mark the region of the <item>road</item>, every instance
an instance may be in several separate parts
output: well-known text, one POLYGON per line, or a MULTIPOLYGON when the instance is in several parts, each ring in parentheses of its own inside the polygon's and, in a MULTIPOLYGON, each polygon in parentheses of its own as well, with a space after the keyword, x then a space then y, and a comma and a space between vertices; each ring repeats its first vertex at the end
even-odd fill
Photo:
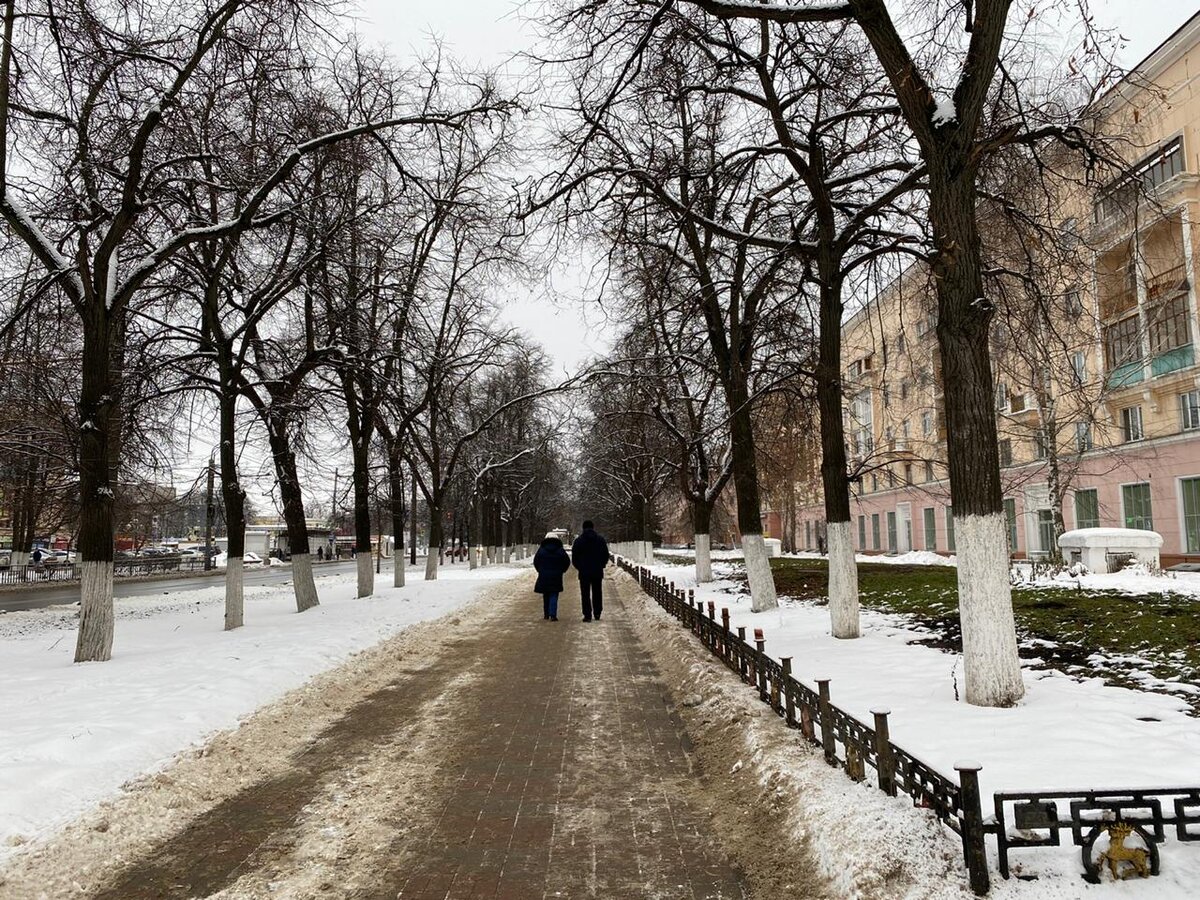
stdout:
MULTIPOLYGON (((40 587, 25 591, 0 592, 0 611, 5 612, 35 609, 76 603, 79 599, 79 584, 75 581, 56 588, 40 587)), ((201 589, 225 582, 222 574, 207 576, 196 576, 157 580, 129 581, 115 580, 114 596, 118 598, 159 595, 165 593, 201 589)), ((291 580, 291 568, 287 566, 272 567, 246 570, 244 576, 245 586, 287 583, 291 580)), ((317 576, 355 571, 356 562, 350 561, 315 565, 314 572, 317 576)), ((391 560, 384 560, 383 572, 390 576, 391 560)))

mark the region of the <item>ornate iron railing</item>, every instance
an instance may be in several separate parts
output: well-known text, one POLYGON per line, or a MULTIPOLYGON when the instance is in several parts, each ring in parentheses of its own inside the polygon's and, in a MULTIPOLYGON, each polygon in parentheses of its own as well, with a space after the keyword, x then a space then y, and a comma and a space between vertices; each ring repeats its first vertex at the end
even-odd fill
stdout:
POLYGON ((1061 832, 1069 830, 1076 845, 1082 848, 1085 879, 1098 880, 1100 871, 1091 849, 1101 831, 1111 824, 1127 825, 1145 842, 1148 874, 1158 874, 1158 844, 1165 840, 1167 826, 1172 826, 1178 841, 1200 841, 1200 788, 1111 791, 1068 791, 1044 793, 995 793, 995 818, 983 820, 977 763, 956 763, 957 782, 890 740, 888 709, 874 708, 870 725, 832 703, 829 678, 815 678, 815 689, 792 676, 792 658, 771 659, 760 628, 748 642, 745 627, 730 628, 728 609, 722 609, 718 620, 714 602, 696 603, 692 590, 685 591, 647 569, 619 557, 617 565, 637 580, 642 590, 677 619, 747 684, 756 688, 759 698, 813 745, 821 748, 826 761, 857 781, 864 781, 872 771, 878 788, 891 796, 908 795, 916 806, 928 809, 960 838, 971 890, 981 896, 991 889, 984 837, 991 833, 997 842, 1000 873, 1008 879, 1010 850, 1059 844, 1061 832), (1058 804, 1065 801, 1068 814, 1063 819, 1058 804), (1008 829, 1011 819, 1017 832, 1008 829))

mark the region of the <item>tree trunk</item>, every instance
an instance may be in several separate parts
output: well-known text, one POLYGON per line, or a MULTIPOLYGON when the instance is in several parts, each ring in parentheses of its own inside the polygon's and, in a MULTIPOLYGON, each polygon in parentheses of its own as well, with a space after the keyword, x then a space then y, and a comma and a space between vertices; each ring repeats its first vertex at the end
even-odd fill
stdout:
POLYGON ((357 566, 357 594, 358 598, 370 596, 374 593, 374 569, 371 557, 371 539, 368 429, 363 429, 352 443, 354 500, 355 546, 357 566))
POLYGON ((79 447, 80 486, 80 527, 78 545, 81 581, 80 622, 74 659, 78 662, 105 661, 111 658, 114 620, 113 601, 113 510, 115 461, 110 456, 116 441, 111 431, 120 428, 120 417, 115 412, 112 348, 107 311, 102 300, 91 307, 83 322, 82 375, 79 407, 81 423, 79 447))
POLYGON ((707 583, 713 580, 712 568, 710 527, 711 519, 711 504, 702 499, 693 499, 692 510, 696 569, 698 583, 707 583))
POLYGON ((851 529, 851 516, 843 416, 843 396, 841 378, 841 339, 842 317, 841 283, 834 263, 823 266, 821 297, 819 347, 817 369, 817 391, 822 449, 821 465, 828 557, 828 593, 832 635, 836 638, 850 639, 860 637, 860 621, 857 573, 851 529))
POLYGON ((409 509, 410 531, 410 564, 416 567, 417 557, 417 525, 416 520, 417 498, 417 480, 415 475, 411 478, 410 491, 410 504, 409 509))
POLYGON ((392 529, 396 545, 394 551, 394 587, 405 587, 405 559, 404 534, 405 530, 403 480, 401 462, 397 454, 389 453, 389 462, 390 508, 392 519, 392 529))
POLYGON ((480 566, 480 557, 482 522, 481 502, 477 499, 472 505, 473 524, 472 529, 472 541, 469 551, 469 569, 474 570, 480 566))
POLYGON ((425 581, 437 580, 439 561, 443 536, 443 531, 440 508, 432 502, 429 505, 429 535, 425 575, 425 581))
POLYGON ((225 587, 225 630, 233 630, 244 625, 244 592, 243 561, 245 549, 245 495, 238 479, 236 445, 236 395, 226 390, 229 380, 223 370, 220 401, 220 443, 219 453, 221 477, 221 491, 225 512, 227 540, 225 587))
POLYGON ((930 217, 937 249, 933 267, 939 303, 937 334, 942 363, 942 378, 948 438, 948 459, 958 561, 957 573, 967 702, 982 706, 1012 706, 1024 693, 1018 655, 1009 576, 1008 542, 999 469, 993 381, 988 344, 992 307, 984 297, 979 236, 976 219, 975 173, 972 165, 951 167, 943 163, 930 165, 930 217))
POLYGON ((757 612, 778 607, 774 581, 763 537, 760 495, 750 403, 746 385, 735 378, 727 390, 731 411, 731 450, 734 484, 737 497, 738 523, 752 602, 752 610, 757 612))
POLYGON ((293 575, 293 582, 298 613, 319 605, 319 601, 314 582, 302 492, 299 483, 294 453, 286 435, 284 422, 268 422, 268 438, 274 461, 288 537, 293 575))

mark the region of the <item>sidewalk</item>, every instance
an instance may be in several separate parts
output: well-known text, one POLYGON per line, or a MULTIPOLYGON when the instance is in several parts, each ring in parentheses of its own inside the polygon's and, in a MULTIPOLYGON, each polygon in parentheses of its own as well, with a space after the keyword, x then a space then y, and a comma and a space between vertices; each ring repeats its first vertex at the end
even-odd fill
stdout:
POLYGON ((93 897, 127 900, 201 896, 242 897, 535 898, 745 898, 750 891, 709 832, 708 818, 688 799, 702 789, 689 764, 683 725, 667 705, 665 687, 629 622, 617 584, 608 579, 603 622, 580 621, 577 585, 569 581, 557 624, 541 620, 540 602, 524 577, 495 589, 461 628, 452 628, 415 667, 402 655, 392 659, 389 681, 351 705, 281 764, 279 770, 222 800, 152 847, 143 846, 93 897))

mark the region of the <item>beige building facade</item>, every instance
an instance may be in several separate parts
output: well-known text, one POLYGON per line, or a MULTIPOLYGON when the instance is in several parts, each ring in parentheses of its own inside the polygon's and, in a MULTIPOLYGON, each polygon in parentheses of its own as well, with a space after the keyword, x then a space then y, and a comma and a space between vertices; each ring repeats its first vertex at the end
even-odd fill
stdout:
MULTIPOLYGON (((1200 562, 1200 376, 1195 341, 1200 331, 1195 270, 1200 246, 1200 12, 1179 29, 1097 104, 1097 112, 1114 134, 1120 134, 1131 167, 1080 206, 1068 224, 1081 235, 1080 262, 1056 282, 1043 316, 999 312, 992 334, 996 410, 1010 549, 1015 557, 1046 557, 1060 530, 1091 526, 1149 528, 1163 535, 1162 563, 1200 562)), ((955 552, 954 527, 947 474, 935 300, 927 271, 914 265, 845 323, 843 360, 847 443, 856 480, 851 488, 856 549, 865 553, 955 552)), ((815 471, 811 484, 798 486, 813 501, 801 510, 797 541, 812 549, 822 549, 820 485, 815 471)))

